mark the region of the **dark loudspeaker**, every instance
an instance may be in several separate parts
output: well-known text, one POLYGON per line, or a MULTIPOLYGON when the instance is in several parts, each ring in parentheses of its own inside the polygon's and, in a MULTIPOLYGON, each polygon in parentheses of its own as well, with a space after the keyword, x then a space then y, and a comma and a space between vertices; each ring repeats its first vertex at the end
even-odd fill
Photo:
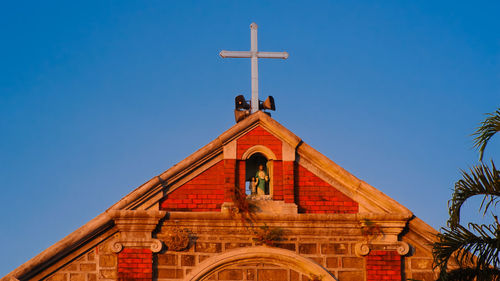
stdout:
POLYGON ((249 111, 247 110, 234 110, 235 120, 237 123, 241 121, 247 117, 248 115, 249 117, 249 111))
POLYGON ((268 97, 265 101, 260 104, 260 109, 275 110, 275 105, 274 98, 272 96, 268 96, 268 97))
POLYGON ((235 99, 235 109, 250 109, 250 106, 245 99, 243 95, 237 95, 235 99))

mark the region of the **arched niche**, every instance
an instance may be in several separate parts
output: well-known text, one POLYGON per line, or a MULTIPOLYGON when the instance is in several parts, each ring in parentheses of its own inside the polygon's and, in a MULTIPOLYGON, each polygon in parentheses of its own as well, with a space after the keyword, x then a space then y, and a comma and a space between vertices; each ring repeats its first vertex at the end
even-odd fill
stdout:
POLYGON ((264 246, 257 246, 237 249, 228 251, 224 253, 214 256, 203 261, 186 276, 185 281, 205 281, 213 273, 235 265, 243 264, 251 262, 260 262, 292 269, 298 272, 308 275, 312 274, 322 277, 321 281, 339 281, 334 276, 323 267, 312 260, 301 256, 291 251, 283 249, 264 246))
POLYGON ((260 162, 265 162, 267 167, 267 171, 270 179, 268 183, 269 195, 268 193, 269 198, 273 198, 273 192, 274 172, 273 174, 274 168, 274 162, 277 158, 273 151, 267 147, 262 145, 255 145, 246 150, 243 154, 241 159, 245 161, 245 186, 246 190, 249 177, 253 173, 247 168, 253 169, 257 167, 260 162), (256 163, 251 163, 249 168, 249 161, 253 161, 252 159, 256 158, 256 163), (265 161, 263 159, 261 158, 265 158, 265 161))

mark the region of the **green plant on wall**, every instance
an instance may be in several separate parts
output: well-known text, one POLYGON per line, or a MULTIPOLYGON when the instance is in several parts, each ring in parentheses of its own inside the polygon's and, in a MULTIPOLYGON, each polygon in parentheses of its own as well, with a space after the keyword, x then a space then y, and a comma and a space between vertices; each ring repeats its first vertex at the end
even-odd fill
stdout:
POLYGON ((254 230, 254 235, 257 236, 252 239, 258 243, 262 243, 269 246, 273 246, 276 242, 279 242, 284 240, 284 229, 277 227, 270 227, 266 225, 264 225, 259 227, 254 230))
POLYGON ((242 222, 245 226, 253 226, 254 219, 254 215, 258 210, 257 205, 249 200, 248 199, 246 194, 239 188, 235 186, 235 191, 232 195, 233 206, 230 210, 231 214, 240 218, 242 222))
POLYGON ((233 196, 232 195, 233 207, 229 210, 234 217, 238 217, 241 221, 243 225, 251 230, 254 236, 253 241, 264 244, 269 246, 273 246, 277 242, 284 240, 284 229, 277 227, 270 227, 266 225, 258 227, 255 226, 256 220, 255 214, 259 209, 255 203, 248 199, 246 194, 240 189, 236 187, 233 196))
POLYGON ((379 236, 383 236, 383 232, 380 226, 376 223, 368 219, 363 219, 361 222, 361 233, 368 243, 369 243, 374 239, 379 236))

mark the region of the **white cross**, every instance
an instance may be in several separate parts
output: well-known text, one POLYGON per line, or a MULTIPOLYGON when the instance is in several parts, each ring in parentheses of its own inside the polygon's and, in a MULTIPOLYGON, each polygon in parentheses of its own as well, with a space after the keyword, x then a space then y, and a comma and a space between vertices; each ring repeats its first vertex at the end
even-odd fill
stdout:
POLYGON ((253 23, 250 25, 251 31, 251 47, 250 51, 226 51, 224 50, 219 53, 222 58, 251 58, 251 90, 252 94, 251 101, 251 113, 256 113, 259 109, 258 86, 258 58, 264 58, 285 59, 289 56, 287 52, 258 52, 257 43, 257 24, 253 23))

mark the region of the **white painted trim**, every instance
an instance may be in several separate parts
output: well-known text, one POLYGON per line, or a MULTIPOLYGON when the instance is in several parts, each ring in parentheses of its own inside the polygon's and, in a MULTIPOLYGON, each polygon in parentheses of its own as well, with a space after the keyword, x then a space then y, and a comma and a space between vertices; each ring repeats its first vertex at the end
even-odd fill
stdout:
POLYGON ((223 146, 223 151, 224 159, 236 159, 237 157, 237 143, 236 139, 234 140, 233 140, 223 146))
POLYGON ((289 144, 285 142, 282 142, 282 161, 295 161, 295 147, 293 147, 289 144))

